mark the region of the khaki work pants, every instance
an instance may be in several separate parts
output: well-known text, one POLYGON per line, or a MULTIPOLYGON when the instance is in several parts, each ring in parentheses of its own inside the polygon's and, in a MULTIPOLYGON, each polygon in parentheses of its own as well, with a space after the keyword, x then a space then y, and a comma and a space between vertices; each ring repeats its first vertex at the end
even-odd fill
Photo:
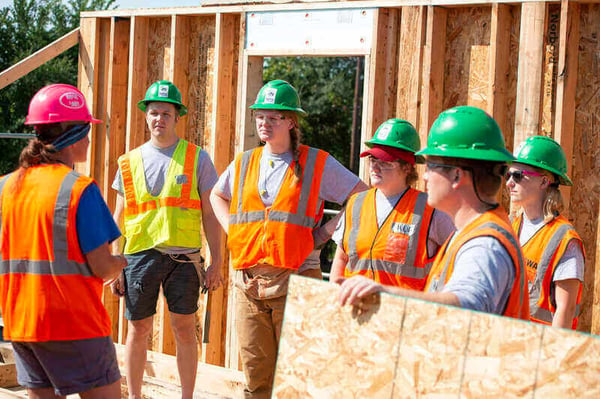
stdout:
MULTIPOLYGON (((271 397, 278 348, 286 299, 286 295, 274 298, 262 299, 256 299, 249 296, 240 288, 235 288, 238 289, 236 307, 236 325, 238 341, 240 348, 240 355, 247 384, 244 391, 244 397, 248 399, 267 399, 271 397)), ((305 276, 322 279, 322 275, 320 269, 311 269, 300 273, 305 276)))

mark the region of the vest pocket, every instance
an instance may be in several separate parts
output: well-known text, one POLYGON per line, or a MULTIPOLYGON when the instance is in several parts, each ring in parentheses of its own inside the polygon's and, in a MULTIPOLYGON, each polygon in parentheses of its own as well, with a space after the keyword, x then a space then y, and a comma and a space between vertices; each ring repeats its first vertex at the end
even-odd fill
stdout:
POLYGON ((187 218, 179 218, 177 221, 177 229, 182 232, 198 232, 201 230, 199 229, 200 223, 197 221, 191 220, 187 218))
POLYGON ((408 248, 409 240, 409 236, 405 234, 397 233, 389 233, 384 254, 384 261, 388 261, 403 264, 405 261, 408 248))

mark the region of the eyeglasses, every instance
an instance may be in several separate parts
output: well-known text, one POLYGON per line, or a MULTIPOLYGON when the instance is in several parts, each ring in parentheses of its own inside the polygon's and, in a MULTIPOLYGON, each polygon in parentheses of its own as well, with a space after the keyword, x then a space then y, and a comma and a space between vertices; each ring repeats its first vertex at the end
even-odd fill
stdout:
POLYGON ((266 115, 261 113, 257 113, 256 115, 255 113, 255 121, 262 124, 267 123, 272 126, 278 126, 281 122, 282 120, 286 119, 286 117, 282 115, 266 115))
POLYGON ((512 177, 515 183, 520 183, 522 180, 524 176, 542 176, 545 174, 539 172, 523 170, 517 170, 513 171, 510 171, 506 172, 504 176, 507 182, 509 181, 511 177, 512 177))
POLYGON ((445 164, 429 162, 426 162, 426 170, 429 171, 430 171, 437 168, 450 169, 458 168, 458 166, 454 165, 445 164))
POLYGON ((370 163, 370 167, 374 167, 376 166, 381 170, 388 170, 395 169, 397 164, 398 166, 399 164, 400 163, 394 161, 390 162, 381 160, 372 156, 368 157, 370 163))

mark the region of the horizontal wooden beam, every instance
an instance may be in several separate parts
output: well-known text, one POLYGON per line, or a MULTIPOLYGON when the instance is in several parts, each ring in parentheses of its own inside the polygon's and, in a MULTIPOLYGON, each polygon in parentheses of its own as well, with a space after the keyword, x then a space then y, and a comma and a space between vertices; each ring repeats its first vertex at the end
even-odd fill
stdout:
POLYGON ((0 90, 52 59, 79 43, 79 27, 70 32, 41 49, 9 68, 0 73, 0 90))
MULTIPOLYGON (((145 8, 113 10, 81 12, 81 18, 147 16, 184 15, 211 15, 219 13, 230 13, 253 12, 305 10, 363 8, 400 8, 406 6, 437 6, 454 7, 480 5, 484 6, 499 3, 521 3, 540 2, 536 0, 523 0, 515 2, 514 0, 389 0, 374 0, 372 1, 326 1, 317 3, 307 2, 289 2, 254 4, 227 4, 223 2, 213 2, 211 6, 204 1, 202 6, 192 7, 145 8)), ((582 0, 581 3, 597 3, 599 0, 582 0)), ((560 3, 561 0, 546 0, 545 3, 560 3)))

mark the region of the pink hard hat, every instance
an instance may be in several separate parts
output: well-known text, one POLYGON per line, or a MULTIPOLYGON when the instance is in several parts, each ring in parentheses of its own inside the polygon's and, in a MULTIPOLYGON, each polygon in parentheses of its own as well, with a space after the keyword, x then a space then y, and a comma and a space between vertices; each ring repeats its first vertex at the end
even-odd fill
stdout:
POLYGON ((54 123, 72 121, 81 121, 95 123, 101 123, 102 121, 97 119, 92 116, 88 108, 84 97, 80 90, 73 86, 66 84, 54 84, 43 87, 35 94, 30 102, 25 124, 32 125, 54 123))

